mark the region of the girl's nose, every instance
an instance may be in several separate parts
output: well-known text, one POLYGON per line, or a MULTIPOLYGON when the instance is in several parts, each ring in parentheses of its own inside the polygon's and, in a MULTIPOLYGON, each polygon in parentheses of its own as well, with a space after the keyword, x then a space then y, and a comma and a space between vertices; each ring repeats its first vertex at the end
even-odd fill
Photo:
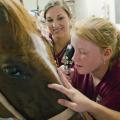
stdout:
POLYGON ((76 51, 75 51, 72 58, 72 61, 74 61, 78 58, 77 57, 76 51))
POLYGON ((72 61, 73 61, 76 62, 74 61, 78 62, 84 59, 84 56, 82 55, 77 51, 77 53, 75 50, 73 57, 72 56, 72 61))

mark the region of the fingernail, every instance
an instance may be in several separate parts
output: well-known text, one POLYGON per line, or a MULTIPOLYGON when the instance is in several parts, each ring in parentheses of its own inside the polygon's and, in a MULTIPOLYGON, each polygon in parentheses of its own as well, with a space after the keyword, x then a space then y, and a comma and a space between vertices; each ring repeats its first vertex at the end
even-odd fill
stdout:
POLYGON ((51 84, 48 84, 48 87, 51 88, 51 84))

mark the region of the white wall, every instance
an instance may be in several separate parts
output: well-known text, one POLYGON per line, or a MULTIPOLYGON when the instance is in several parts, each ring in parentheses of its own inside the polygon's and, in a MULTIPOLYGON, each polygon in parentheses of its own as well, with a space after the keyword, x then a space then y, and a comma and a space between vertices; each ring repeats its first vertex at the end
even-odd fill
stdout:
POLYGON ((93 16, 103 17, 107 17, 113 22, 115 22, 115 4, 114 0, 75 0, 75 12, 77 19, 86 18, 84 17, 93 16))
POLYGON ((109 13, 109 19, 113 22, 115 23, 116 19, 115 21, 115 0, 102 0, 108 5, 109 13))
POLYGON ((115 0, 115 13, 116 23, 119 24, 120 24, 120 0, 115 0))
POLYGON ((75 0, 75 4, 74 8, 75 14, 77 20, 85 18, 87 15, 87 13, 86 6, 87 8, 86 4, 86 0, 75 0))
MULTIPOLYGON (((107 16, 109 13, 109 16, 108 16, 111 21, 114 22, 115 22, 115 1, 113 0, 75 0, 74 11, 75 12, 74 15, 74 17, 75 15, 77 19, 82 19, 89 16, 99 16, 99 17, 103 16, 107 16)), ((25 7, 29 10, 33 10, 37 9, 37 5, 36 4, 37 0, 23 0, 24 2, 25 7)), ((39 8, 40 10, 44 8, 44 5, 50 0, 38 0, 39 2, 38 1, 39 5, 39 8)))
MULTIPOLYGON (((31 11, 29 10, 33 10, 37 9, 37 0, 23 0, 24 4, 24 5, 27 9, 27 10, 31 11)), ((39 8, 40 10, 43 9, 44 5, 50 0, 38 0, 39 8)))
POLYGON ((101 16, 101 0, 86 0, 87 12, 87 16, 101 16))
POLYGON ((31 10, 37 9, 36 8, 36 4, 35 0, 23 0, 24 5, 26 9, 30 11, 31 10))

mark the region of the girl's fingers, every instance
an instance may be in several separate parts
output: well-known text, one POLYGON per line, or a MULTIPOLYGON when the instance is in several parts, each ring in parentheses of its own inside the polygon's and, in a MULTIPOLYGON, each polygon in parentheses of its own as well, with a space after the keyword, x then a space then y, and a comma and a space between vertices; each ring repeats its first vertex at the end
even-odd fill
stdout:
POLYGON ((61 105, 71 109, 74 110, 76 109, 77 105, 76 103, 63 99, 58 99, 58 103, 61 104, 61 105))
POLYGON ((61 78, 61 81, 66 88, 71 88, 72 86, 69 81, 66 77, 59 68, 58 72, 61 78))
POLYGON ((68 95, 70 94, 69 91, 70 90, 66 88, 62 85, 56 84, 48 84, 48 87, 52 89, 54 89, 64 94, 69 97, 68 95))

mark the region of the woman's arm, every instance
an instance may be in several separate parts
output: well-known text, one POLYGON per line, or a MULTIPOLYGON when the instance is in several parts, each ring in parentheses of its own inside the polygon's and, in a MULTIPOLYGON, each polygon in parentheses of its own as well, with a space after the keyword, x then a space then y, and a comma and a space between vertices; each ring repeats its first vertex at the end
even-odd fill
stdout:
POLYGON ((93 101, 92 100, 91 109, 89 111, 96 119, 97 120, 120 120, 120 112, 112 110, 106 107, 104 107, 104 106, 97 103, 93 101))
POLYGON ((60 70, 59 73, 60 71, 61 80, 63 84, 64 85, 53 84, 49 84, 48 87, 56 90, 59 91, 64 94, 69 98, 70 98, 71 101, 69 101, 64 99, 60 99, 59 98, 58 103, 73 110, 77 112, 88 112, 96 118, 96 120, 120 120, 120 112, 115 111, 101 105, 91 100, 84 95, 76 89, 73 87, 72 86, 68 80, 64 76, 60 70))

